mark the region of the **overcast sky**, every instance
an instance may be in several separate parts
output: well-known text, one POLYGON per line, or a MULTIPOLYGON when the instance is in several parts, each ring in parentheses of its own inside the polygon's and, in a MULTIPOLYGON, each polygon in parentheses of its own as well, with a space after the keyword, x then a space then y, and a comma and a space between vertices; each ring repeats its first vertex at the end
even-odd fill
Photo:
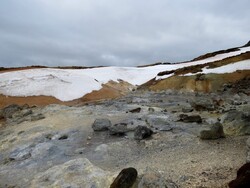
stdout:
POLYGON ((77 65, 86 66, 102 65, 133 66, 158 62, 175 62, 189 60, 207 52, 243 45, 250 40, 250 0, 244 0, 233 1, 225 0, 130 0, 0 0, 0 66, 10 67, 15 66, 40 65, 55 66, 77 65))

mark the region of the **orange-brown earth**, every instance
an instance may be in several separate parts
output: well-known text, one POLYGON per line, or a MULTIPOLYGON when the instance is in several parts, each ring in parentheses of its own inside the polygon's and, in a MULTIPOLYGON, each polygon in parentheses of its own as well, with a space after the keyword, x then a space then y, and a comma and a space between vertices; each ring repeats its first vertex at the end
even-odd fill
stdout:
POLYGON ((78 99, 77 99, 70 101, 61 101, 51 96, 31 96, 25 97, 9 96, 1 95, 0 93, 0 108, 6 107, 7 106, 11 104, 15 104, 22 105, 27 104, 30 106, 36 105, 37 106, 45 106, 51 104, 61 104, 71 106, 76 105, 80 105, 84 104, 88 102, 94 102, 107 99, 112 99, 120 97, 124 95, 130 91, 133 87, 132 85, 126 82, 122 81, 118 82, 111 81, 106 84, 103 84, 103 88, 97 91, 94 91, 78 99))
MULTIPOLYGON (((215 92, 222 89, 223 85, 228 83, 237 85, 237 83, 245 79, 249 82, 250 70, 246 70, 238 71, 232 73, 216 74, 200 74, 189 76, 182 76, 189 73, 198 73, 205 67, 209 69, 227 65, 233 63, 241 61, 250 59, 250 52, 247 52, 231 57, 209 63, 201 64, 182 68, 175 70, 159 72, 158 76, 161 76, 173 74, 174 75, 170 77, 162 80, 157 80, 153 79, 139 87, 145 89, 149 89, 154 91, 170 89, 179 90, 191 91, 206 92, 215 92)), ((195 59, 199 60, 216 55, 221 53, 235 51, 238 49, 233 47, 232 49, 219 51, 217 52, 206 54, 195 59)), ((249 95, 249 93, 245 93, 249 95)))
POLYGON ((232 73, 218 74, 201 74, 189 76, 185 76, 175 75, 166 79, 162 80, 154 80, 154 79, 145 84, 140 87, 143 89, 149 89, 154 91, 167 90, 165 89, 183 90, 188 91, 209 92, 215 92, 222 89, 222 86, 227 83, 233 84, 239 82, 239 81, 249 77, 250 75, 250 70, 244 70, 240 71, 237 71, 232 73))

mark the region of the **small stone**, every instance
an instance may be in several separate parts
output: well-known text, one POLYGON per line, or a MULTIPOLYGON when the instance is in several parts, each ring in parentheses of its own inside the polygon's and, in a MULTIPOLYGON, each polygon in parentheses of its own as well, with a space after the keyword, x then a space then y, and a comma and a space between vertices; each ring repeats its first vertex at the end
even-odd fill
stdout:
POLYGON ((86 148, 82 147, 84 148, 80 148, 76 149, 74 153, 77 154, 84 154, 84 152, 86 148))
POLYGON ((193 111, 193 108, 191 107, 186 107, 182 108, 182 110, 183 113, 188 113, 193 111))
POLYGON ((240 101, 233 101, 232 104, 233 105, 239 106, 237 105, 242 105, 242 102, 240 101))
POLYGON ((57 139, 59 140, 63 140, 68 139, 68 135, 62 135, 57 139))
POLYGON ((53 136, 53 134, 48 134, 44 136, 46 137, 44 138, 51 140, 52 140, 53 136))
POLYGON ((249 137, 246 142, 248 149, 250 149, 250 137, 249 137))
POLYGON ((181 182, 185 182, 189 180, 194 178, 195 177, 189 176, 184 175, 180 177, 179 181, 181 182))
POLYGON ((24 104, 24 106, 23 104, 21 108, 24 109, 29 109, 30 108, 28 104, 24 104))
POLYGON ((150 108, 149 106, 148 111, 152 113, 153 112, 155 112, 155 109, 151 107, 150 108))
POLYGON ((184 114, 180 114, 179 118, 180 116, 180 121, 182 121, 186 123, 193 123, 191 122, 201 123, 202 121, 201 117, 199 116, 201 115, 189 115, 191 116, 184 114))
POLYGON ((174 128, 173 127, 170 122, 168 118, 168 116, 148 116, 148 119, 147 117, 146 121, 150 126, 153 129, 160 131, 170 131, 174 128))
POLYGON ((204 140, 211 139, 216 139, 223 138, 225 137, 223 129, 223 125, 222 127, 221 123, 218 122, 216 123, 215 124, 211 126, 210 130, 202 130, 200 133, 200 138, 204 140))
POLYGON ((46 117, 42 114, 36 114, 31 116, 31 121, 37 121, 45 118, 46 117))
POLYGON ((115 124, 109 127, 109 131, 110 135, 124 135, 126 132, 130 131, 130 130, 127 125, 127 123, 117 123, 119 124, 115 124))
POLYGON ((0 109, 0 120, 4 118, 3 111, 4 110, 0 109))
POLYGON ((138 174, 136 169, 131 167, 129 168, 123 169, 115 179, 113 183, 111 184, 110 188, 131 188, 135 182, 138 174))
POLYGON ((109 129, 110 126, 111 128, 111 124, 112 125, 110 120, 108 119, 96 119, 92 125, 93 130, 96 131, 105 131, 109 129))
POLYGON ((212 111, 216 109, 216 107, 213 102, 213 101, 209 99, 204 99, 205 98, 201 99, 197 99, 189 104, 197 111, 212 111))
POLYGON ((141 109, 139 106, 138 108, 136 108, 128 111, 131 113, 140 113, 141 109))
POLYGON ((135 129, 134 138, 134 139, 139 140, 140 140, 150 137, 153 133, 153 131, 145 126, 139 126, 135 129))
POLYGON ((87 138, 87 140, 91 140, 92 139, 89 135, 87 138))

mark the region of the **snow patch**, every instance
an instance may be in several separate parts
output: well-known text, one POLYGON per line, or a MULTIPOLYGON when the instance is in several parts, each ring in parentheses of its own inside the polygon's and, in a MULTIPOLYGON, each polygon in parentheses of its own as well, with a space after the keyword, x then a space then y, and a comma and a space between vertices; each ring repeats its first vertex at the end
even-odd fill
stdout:
POLYGON ((190 74, 185 74, 185 76, 188 76, 200 74, 207 74, 212 73, 219 74, 226 73, 230 73, 234 72, 238 70, 250 70, 250 60, 243 60, 245 61, 241 61, 229 64, 215 68, 211 69, 206 67, 202 69, 202 72, 194 73, 195 74, 189 73, 190 74))

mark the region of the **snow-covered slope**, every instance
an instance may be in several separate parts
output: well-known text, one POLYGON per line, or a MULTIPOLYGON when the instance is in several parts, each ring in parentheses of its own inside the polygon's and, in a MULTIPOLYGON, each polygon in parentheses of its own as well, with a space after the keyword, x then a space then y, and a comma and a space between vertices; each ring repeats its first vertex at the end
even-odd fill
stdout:
MULTIPOLYGON (((203 68, 201 72, 196 73, 196 74, 200 73, 207 74, 212 73, 219 74, 226 73, 230 73, 234 72, 238 70, 250 70, 250 60, 243 60, 245 61, 241 61, 233 63, 223 66, 218 67, 211 69, 212 68, 208 69, 207 67, 203 68)), ((185 74, 186 76, 193 75, 195 74, 188 73, 190 74, 185 74)))
POLYGON ((44 69, 32 69, 20 71, 4 73, 0 74, 0 94, 12 96, 37 96, 42 95, 49 96, 53 96, 62 101, 68 101, 76 99, 81 97, 88 93, 92 92, 94 90, 98 90, 102 88, 102 84, 104 84, 111 80, 116 81, 123 80, 128 82, 134 85, 140 85, 153 78, 157 75, 157 73, 165 69, 165 65, 160 65, 158 66, 141 68, 115 67, 106 67, 89 69, 77 70, 71 69, 73 70, 52 69, 48 68, 44 69))
MULTIPOLYGON (((243 53, 248 52, 250 51, 250 47, 246 47, 244 48, 240 48, 240 50, 238 51, 227 53, 217 55, 213 57, 201 60, 189 62, 187 63, 177 64, 169 65, 165 71, 176 70, 185 67, 193 66, 197 65, 204 64, 221 60, 238 55, 242 54, 243 53)), ((245 69, 249 69, 249 64, 246 63, 248 62, 244 62, 243 65, 242 64, 239 68, 238 66, 234 67, 235 71, 238 70, 245 69)), ((158 76, 157 75, 156 80, 166 79, 167 78, 173 75, 171 74, 167 74, 169 75, 158 76)), ((226 69, 222 68, 222 72, 221 72, 222 74, 224 69, 226 72, 226 69)))
MULTIPOLYGON (((139 68, 133 67, 106 67, 86 69, 53 69, 49 68, 37 69, 32 69, 12 72, 0 73, 0 94, 8 96, 38 96, 42 95, 49 96, 53 96, 62 101, 68 101, 80 98, 86 94, 91 92, 94 90, 98 90, 102 88, 102 84, 109 82, 110 80, 117 81, 122 80, 134 85, 140 85, 156 77, 159 72, 174 70, 185 67, 213 62, 237 55, 245 52, 250 51, 250 47, 242 48, 238 51, 217 55, 213 57, 202 60, 179 64, 173 64, 159 65, 139 68)), ((250 69, 250 63, 248 60, 228 65, 222 68, 213 69, 215 73, 222 73, 226 71, 232 71, 244 69, 250 69)), ((203 69, 203 73, 210 73, 212 69, 203 69)), ((172 75, 166 75, 162 77, 158 77, 158 79, 163 79, 172 75)))

